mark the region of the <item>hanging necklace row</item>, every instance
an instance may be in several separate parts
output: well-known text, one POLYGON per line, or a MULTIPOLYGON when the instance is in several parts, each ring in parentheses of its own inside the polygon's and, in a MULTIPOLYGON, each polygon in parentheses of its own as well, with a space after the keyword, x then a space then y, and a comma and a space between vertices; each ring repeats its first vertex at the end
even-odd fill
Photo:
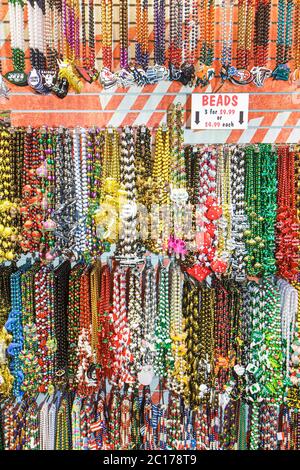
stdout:
MULTIPOLYGON (((132 6, 124 1, 119 4, 119 38, 114 38, 113 29, 114 13, 112 0, 101 0, 102 68, 100 72, 100 81, 104 87, 155 84, 162 80, 178 80, 184 85, 196 85, 206 86, 215 75, 215 40, 216 28, 220 27, 221 40, 221 70, 217 70, 223 81, 229 79, 235 84, 246 85, 253 82, 260 87, 264 85, 266 79, 272 76, 275 80, 296 80, 298 72, 298 2, 294 0, 280 0, 278 7, 276 50, 276 65, 273 71, 268 67, 271 24, 271 1, 240 0, 236 6, 232 0, 222 0, 220 26, 215 24, 215 0, 174 0, 167 6, 165 0, 155 0, 153 4, 154 34, 154 64, 150 65, 149 21, 150 13, 148 0, 139 0, 135 6, 136 30, 135 57, 131 57, 131 39, 129 33, 132 6), (234 40, 233 13, 237 8, 237 57, 234 65, 232 54, 234 40), (120 71, 114 71, 114 42, 118 39, 120 49, 120 71), (166 22, 170 24, 168 52, 166 44, 166 22), (296 69, 290 74, 289 63, 293 55, 296 69), (293 32, 293 20, 296 25, 293 32)), ((24 3, 20 0, 16 2, 9 1, 9 8, 13 69, 5 74, 8 81, 20 86, 29 84, 35 92, 42 94, 52 93, 61 98, 65 97, 70 86, 77 92, 82 91, 83 81, 92 82, 98 78, 96 58, 95 12, 97 7, 92 0, 64 0, 60 3, 49 0, 39 2, 32 0, 28 1, 28 29, 31 71, 25 74, 24 3)))

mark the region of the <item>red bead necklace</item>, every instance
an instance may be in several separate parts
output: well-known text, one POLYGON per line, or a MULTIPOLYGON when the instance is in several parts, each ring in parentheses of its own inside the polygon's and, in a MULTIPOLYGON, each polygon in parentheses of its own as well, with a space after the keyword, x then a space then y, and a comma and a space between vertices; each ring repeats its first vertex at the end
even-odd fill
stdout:
POLYGON ((282 146, 278 148, 278 188, 277 203, 278 207, 277 218, 277 230, 276 239, 277 243, 276 254, 276 258, 278 265, 278 275, 288 280, 296 280, 298 272, 299 256, 299 221, 297 217, 296 201, 295 166, 295 156, 294 151, 290 151, 289 146, 282 146))

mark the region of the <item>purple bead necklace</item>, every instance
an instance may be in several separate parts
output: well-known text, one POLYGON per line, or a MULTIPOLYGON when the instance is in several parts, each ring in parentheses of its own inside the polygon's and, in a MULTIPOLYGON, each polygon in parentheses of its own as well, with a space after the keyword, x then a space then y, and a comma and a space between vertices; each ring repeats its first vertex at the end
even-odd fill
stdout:
POLYGON ((165 65, 165 0, 154 0, 154 59, 156 64, 161 65, 165 65))

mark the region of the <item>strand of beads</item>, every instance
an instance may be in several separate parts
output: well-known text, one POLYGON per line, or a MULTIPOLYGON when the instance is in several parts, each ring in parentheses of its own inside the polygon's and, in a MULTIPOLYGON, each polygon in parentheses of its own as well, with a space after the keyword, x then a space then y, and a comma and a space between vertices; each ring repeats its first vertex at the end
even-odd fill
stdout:
POLYGON ((42 237, 42 209, 46 207, 47 201, 40 188, 40 175, 45 173, 45 165, 40 163, 38 147, 38 138, 36 130, 32 129, 28 129, 25 135, 24 148, 23 179, 22 198, 20 210, 22 230, 21 231, 21 240, 20 245, 23 252, 40 252, 40 245, 42 237))
POLYGON ((136 47, 136 60, 138 64, 145 68, 149 65, 149 50, 148 27, 148 0, 138 0, 136 6, 136 25, 137 33, 136 31, 137 36, 136 47))
POLYGON ((231 277, 238 281, 244 281, 246 278, 246 263, 245 259, 247 252, 244 237, 244 233, 248 227, 248 221, 245 210, 245 202, 244 198, 245 194, 245 150, 235 147, 232 154, 231 163, 231 173, 232 201, 232 238, 233 250, 231 256, 231 277))
POLYGON ((68 311, 67 317, 68 319, 68 375, 69 383, 71 388, 76 385, 76 372, 78 368, 78 343, 80 331, 80 279, 84 268, 80 265, 75 265, 71 270, 69 280, 69 288, 68 311))
POLYGON ((155 337, 155 324, 157 312, 156 272, 149 258, 147 258, 144 274, 143 299, 143 326, 142 331, 143 335, 141 344, 142 352, 141 362, 142 366, 140 371, 140 375, 138 376, 139 382, 145 385, 150 385, 154 375, 155 345, 156 340, 155 337))
POLYGON ((272 77, 277 80, 288 80, 290 72, 290 70, 287 64, 291 57, 292 47, 292 28, 293 16, 294 0, 279 0, 278 7, 277 41, 276 56, 276 68, 272 73, 272 77))
POLYGON ((282 146, 278 148, 278 194, 277 201, 278 209, 277 213, 276 254, 276 258, 278 266, 277 272, 279 276, 289 280, 295 280, 297 273, 297 269, 299 262, 299 221, 297 217, 296 200, 295 189, 296 191, 294 165, 295 167, 295 157, 294 152, 290 152, 288 146, 282 146))
POLYGON ((261 144, 260 147, 260 151, 262 155, 262 162, 263 166, 262 171, 261 191, 262 211, 261 215, 263 219, 263 250, 262 257, 263 271, 266 276, 275 274, 276 270, 275 249, 276 246, 275 239, 276 210, 277 206, 277 151, 271 147, 273 146, 261 144))
POLYGON ((255 153, 254 147, 247 147, 246 152, 246 174, 245 197, 245 201, 249 224, 249 229, 246 230, 244 234, 246 238, 247 251, 248 253, 246 258, 247 264, 247 271, 249 275, 254 276, 260 274, 262 271, 262 255, 264 246, 264 239, 262 238, 263 222, 262 210, 261 189, 262 160, 262 156, 258 149, 255 153))
POLYGON ((11 311, 5 326, 6 330, 12 335, 12 342, 8 348, 7 353, 11 357, 10 366, 10 371, 14 378, 13 387, 13 394, 19 400, 22 396, 22 384, 24 376, 21 369, 21 364, 22 362, 20 356, 23 346, 22 310, 21 283, 21 272, 17 271, 11 275, 11 311))
POLYGON ((122 148, 121 155, 121 186, 124 191, 125 200, 123 208, 121 205, 121 245, 118 251, 122 257, 129 258, 136 255, 137 249, 136 213, 137 212, 136 203, 136 186, 135 181, 136 177, 135 172, 135 155, 133 129, 130 127, 126 127, 123 132, 121 138, 121 144, 122 148))
MULTIPOLYGON (((281 327, 283 351, 283 355, 285 363, 283 366, 285 380, 289 381, 290 377, 290 373, 292 346, 295 349, 294 341, 296 332, 296 317, 298 309, 298 294, 297 290, 286 281, 282 279, 278 279, 277 284, 279 288, 281 300, 281 327)), ((294 354, 293 359, 296 359, 294 354)))
POLYGON ((165 0, 154 0, 154 58, 155 64, 164 65, 165 61, 165 17, 166 9, 165 0))
POLYGON ((182 299, 182 285, 181 272, 180 268, 177 266, 172 268, 171 279, 170 317, 170 337, 172 341, 172 351, 174 367, 173 371, 171 373, 170 384, 170 388, 180 395, 182 395, 187 384, 188 378, 186 374, 186 360, 185 356, 186 352, 185 344, 186 334, 184 330, 184 326, 182 306, 181 297, 182 299))
POLYGON ((197 78, 196 85, 206 86, 213 77, 214 75, 214 70, 212 67, 214 59, 215 25, 215 0, 201 0, 199 11, 199 32, 200 54, 199 60, 200 62, 200 67, 196 74, 197 78))
POLYGON ((200 404, 198 372, 200 364, 200 342, 199 311, 199 293, 198 286, 190 279, 185 279, 183 290, 183 312, 185 323, 185 331, 186 335, 185 342, 187 351, 186 354, 187 369, 186 374, 188 378, 188 382, 184 391, 184 395, 189 402, 191 407, 195 408, 200 404))
POLYGON ((170 325, 170 311, 168 286, 169 280, 169 267, 161 265, 159 269, 158 303, 158 309, 155 329, 156 345, 156 352, 155 369, 157 376, 161 379, 166 379, 173 368, 173 358, 171 352, 170 325))
POLYGON ((129 368, 129 364, 132 360, 132 355, 130 351, 130 335, 127 312, 126 297, 126 273, 127 269, 124 267, 118 267, 114 273, 113 282, 113 311, 114 333, 112 340, 112 346, 114 350, 114 362, 112 366, 112 383, 117 386, 121 386, 125 383, 131 383, 132 379, 129 368))
POLYGON ((13 174, 13 165, 10 164, 13 160, 12 150, 12 137, 10 132, 3 127, 0 131, 0 199, 1 197, 0 206, 0 262, 7 260, 13 260, 15 256, 16 244, 18 231, 17 228, 17 208, 15 194, 15 174, 13 174))
POLYGON ((121 69, 127 69, 128 67, 128 0, 123 0, 120 4, 120 60, 120 65, 121 69))
POLYGON ((51 261, 55 256, 55 236, 54 232, 56 228, 56 225, 53 219, 53 216, 55 208, 55 165, 56 141, 52 132, 44 129, 40 132, 38 142, 39 142, 40 156, 42 170, 39 174, 42 180, 41 185, 41 191, 44 198, 42 227, 43 235, 40 248, 41 256, 47 261, 51 261))
POLYGON ((113 30, 113 15, 112 0, 102 0, 101 3, 102 28, 102 36, 103 58, 103 66, 109 70, 112 70, 112 52, 113 30))
POLYGON ((251 58, 253 31, 254 4, 253 0, 239 0, 238 9, 238 34, 237 57, 237 69, 247 70, 251 59, 251 58))
POLYGON ((27 84, 27 77, 25 73, 25 54, 24 31, 24 4, 22 0, 15 1, 9 1, 9 13, 11 36, 11 43, 13 60, 13 64, 14 70, 6 74, 6 78, 13 83, 17 84, 22 86, 27 84))
POLYGON ((136 378, 141 369, 142 351, 141 347, 142 345, 142 333, 143 327, 142 323, 143 317, 142 303, 141 288, 141 274, 137 266, 136 268, 131 269, 129 277, 129 288, 128 311, 128 322, 130 330, 130 349, 132 358, 131 369, 131 375, 136 378))
POLYGON ((0 290, 2 294, 0 298, 0 394, 4 396, 9 396, 11 392, 13 383, 13 377, 10 373, 8 363, 8 358, 6 354, 7 349, 12 339, 11 335, 7 332, 4 325, 7 319, 11 307, 10 282, 10 278, 13 271, 12 267, 0 266, 0 290))

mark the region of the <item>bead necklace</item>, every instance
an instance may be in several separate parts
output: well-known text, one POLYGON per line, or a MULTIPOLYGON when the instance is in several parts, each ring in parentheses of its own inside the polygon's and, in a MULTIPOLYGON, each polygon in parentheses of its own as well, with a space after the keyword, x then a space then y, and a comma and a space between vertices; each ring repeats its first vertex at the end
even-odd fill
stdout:
POLYGON ((282 279, 278 279, 277 285, 279 289, 281 301, 281 326, 283 357, 284 362, 283 366, 283 370, 286 381, 290 380, 290 374, 291 358, 296 359, 295 355, 291 357, 291 354, 295 347, 293 343, 296 331, 296 318, 298 307, 298 291, 286 281, 282 279))
POLYGON ((114 363, 112 367, 112 376, 111 380, 114 385, 121 387, 126 383, 132 383, 132 378, 129 369, 129 365, 132 360, 132 355, 130 351, 130 332, 128 320, 126 300, 127 296, 126 279, 127 269, 124 267, 118 267, 114 273, 113 280, 113 310, 114 332, 114 336, 112 339, 112 346, 114 350, 114 363))
POLYGON ((35 305, 37 338, 39 346, 38 360, 40 367, 40 376, 38 381, 39 385, 39 391, 43 393, 47 391, 53 393, 52 384, 51 384, 54 355, 56 351, 56 342, 54 338, 53 323, 53 301, 52 297, 53 279, 47 267, 43 267, 36 273, 35 280, 35 295, 36 301, 35 305))
POLYGON ((30 62, 32 69, 28 75, 28 83, 37 93, 48 94, 52 87, 56 79, 57 65, 56 61, 57 55, 53 48, 52 23, 52 19, 53 5, 52 1, 47 0, 44 2, 28 2, 28 24, 29 36, 30 62))
POLYGON ((23 333, 21 317, 22 317, 21 279, 21 272, 17 271, 11 275, 10 281, 11 291, 11 310, 7 321, 5 325, 6 330, 12 335, 12 344, 7 348, 7 353, 10 357, 10 371, 14 378, 13 387, 13 394, 19 400, 22 396, 22 383, 24 376, 22 375, 20 354, 23 347, 23 333))
POLYGON ((276 215, 277 181, 277 152, 269 145, 260 144, 260 150, 262 157, 263 168, 262 171, 262 187, 261 192, 262 202, 263 232, 263 236, 264 242, 262 262, 263 264, 263 270, 266 275, 270 275, 275 274, 276 270, 275 259, 275 233, 276 215))
POLYGON ((67 334, 68 336, 67 321, 68 288, 71 265, 69 260, 66 260, 59 265, 54 271, 54 323, 55 337, 57 345, 55 353, 55 366, 56 382, 60 385, 66 383, 66 379, 68 360, 68 355, 67 351, 68 347, 67 334))
POLYGON ((145 68, 149 65, 149 43, 148 34, 149 36, 148 27, 148 0, 137 0, 136 5, 136 33, 137 37, 136 44, 136 62, 140 65, 145 68))
POLYGON ((10 372, 8 363, 8 359, 6 355, 6 352, 12 340, 12 336, 7 332, 4 325, 0 331, 0 379, 1 377, 0 386, 0 394, 6 397, 10 396, 12 390, 14 378, 10 372))
POLYGON ((254 4, 253 0, 239 0, 238 7, 238 32, 237 55, 237 66, 238 70, 248 70, 251 58, 252 48, 253 25, 254 13, 254 4))
POLYGON ((120 409, 120 449, 127 450, 131 449, 131 418, 130 420, 132 409, 132 394, 129 390, 125 390, 123 395, 121 404, 120 409))
POLYGON ((174 449, 178 450, 182 449, 183 445, 183 437, 182 433, 183 429, 182 422, 182 412, 181 399, 177 395, 171 393, 169 401, 169 412, 168 414, 170 419, 167 422, 167 443, 168 449, 174 449))
POLYGON ((54 193, 55 201, 55 209, 53 213, 53 219, 56 224, 55 236, 56 240, 56 246, 58 254, 65 252, 67 254, 73 250, 75 241, 75 228, 77 221, 76 213, 75 188, 75 184, 73 176, 74 172, 74 164, 72 156, 72 138, 69 130, 59 130, 56 136, 56 150, 55 169, 56 177, 54 193))
POLYGON ((166 204, 168 201, 168 195, 170 176, 170 161, 171 157, 170 140, 170 132, 168 128, 159 127, 156 134, 155 152, 152 173, 154 188, 157 192, 153 200, 158 202, 161 204, 166 204))
POLYGON ((148 208, 151 203, 151 184, 152 164, 151 141, 151 131, 145 126, 139 126, 136 131, 135 150, 135 159, 136 181, 136 187, 137 197, 140 203, 144 205, 148 208))
POLYGON ((154 0, 154 58, 155 64, 161 65, 165 65, 165 19, 166 9, 165 0, 154 0))
POLYGON ((93 395, 88 394, 83 398, 80 413, 80 450, 89 450, 90 439, 91 435, 91 428, 90 424, 93 418, 94 405, 93 400, 93 395))
POLYGON ((82 51, 82 61, 83 67, 77 66, 76 69, 81 76, 83 78, 90 83, 94 81, 98 78, 98 73, 95 67, 95 37, 94 10, 94 0, 88 0, 88 41, 86 34, 86 25, 85 23, 86 19, 85 15, 86 5, 86 0, 81 0, 81 29, 82 51))
POLYGON ((42 237, 42 209, 47 205, 47 199, 43 194, 40 187, 40 181, 39 172, 45 173, 45 165, 40 165, 40 159, 38 145, 38 137, 37 132, 33 129, 28 129, 25 134, 24 149, 23 180, 22 197, 22 201, 20 209, 22 228, 21 235, 22 239, 20 243, 23 252, 33 252, 40 251, 40 244, 42 237))
POLYGON ((292 45, 292 55, 294 62, 294 71, 291 73, 290 78, 291 81, 294 82, 298 81, 300 77, 300 30, 300 0, 294 0, 294 12, 293 19, 294 31, 294 35, 292 45))
POLYGON ((43 235, 41 239, 41 244, 40 248, 41 256, 45 258, 46 261, 50 261, 54 258, 55 236, 54 232, 56 225, 53 219, 53 216, 55 208, 55 199, 54 195, 55 187, 55 171, 56 149, 56 140, 52 132, 42 128, 38 138, 40 154, 40 159, 42 171, 38 174, 41 178, 41 192, 44 198, 43 207, 43 216, 42 227, 43 235))
POLYGON ((197 80, 196 85, 206 86, 211 78, 214 76, 214 70, 212 66, 214 58, 215 37, 215 0, 201 0, 199 11, 199 29, 200 51, 200 68, 196 75, 197 75, 197 80))
POLYGON ((70 408, 69 397, 66 393, 61 399, 58 411, 56 415, 56 427, 55 446, 55 450, 71 450, 71 442, 72 438, 70 408))
POLYGON ((38 405, 34 399, 29 399, 28 409, 26 415, 26 422, 25 427, 27 431, 26 434, 26 440, 23 449, 26 450, 39 450, 39 433, 38 410, 38 405))
POLYGON ((270 24, 271 4, 271 0, 257 0, 255 6, 254 35, 254 46, 253 50, 254 56, 254 66, 251 71, 254 78, 253 81, 259 87, 263 86, 266 79, 270 77, 272 73, 270 69, 267 67, 270 36, 270 24))
POLYGON ((112 315, 111 296, 111 274, 108 266, 104 265, 101 270, 100 297, 98 308, 99 328, 97 361, 100 366, 100 373, 102 378, 110 378, 112 373, 112 367, 114 360, 114 352, 111 346, 111 342, 114 332, 114 328, 112 315))
POLYGON ((228 262, 231 257, 233 247, 232 244, 232 218, 230 209, 232 206, 231 175, 231 148, 227 147, 219 150, 219 153, 217 163, 217 184, 218 188, 217 192, 219 201, 222 208, 222 215, 218 225, 218 244, 217 251, 220 258, 228 264, 228 262))
POLYGON ((158 301, 158 310, 155 328, 156 346, 155 370, 157 376, 161 379, 167 378, 173 368, 173 358, 171 352, 171 345, 172 341, 170 337, 170 308, 169 301, 170 303, 169 294, 169 268, 161 264, 159 267, 158 301))
POLYGON ((183 12, 183 4, 182 0, 175 0, 170 3, 170 22, 169 55, 169 65, 171 72, 171 79, 178 79, 178 74, 182 61, 182 34, 183 12))
POLYGON ((103 61, 103 67, 111 71, 113 66, 112 46, 113 42, 113 13, 112 0, 101 0, 101 8, 102 30, 102 39, 103 61))
POLYGON ((300 220, 300 177, 299 179, 300 173, 300 151, 299 153, 300 147, 296 146, 294 150, 295 150, 295 159, 294 163, 295 167, 295 186, 296 207, 297 213, 296 211, 297 219, 300 220))
POLYGON ((160 127, 156 134, 155 151, 152 172, 152 198, 151 221, 151 238, 147 243, 151 251, 160 251, 162 245, 166 248, 168 244, 169 228, 168 224, 169 218, 162 216, 161 212, 168 210, 169 203, 170 181, 170 167, 171 159, 170 136, 170 132, 168 127, 160 127))
POLYGON ((83 208, 82 184, 81 175, 81 169, 80 146, 80 135, 76 129, 74 129, 73 134, 73 149, 74 169, 75 191, 76 201, 77 221, 78 219, 75 235, 76 244, 74 248, 75 248, 75 252, 80 252, 85 250, 85 232, 83 208))
POLYGON ((294 152, 289 150, 288 146, 282 146, 278 148, 278 170, 277 174, 278 182, 278 190, 277 203, 278 207, 277 218, 277 230, 276 237, 277 245, 276 249, 277 271, 279 276, 289 280, 295 280, 297 275, 299 262, 299 222, 297 215, 295 189, 295 173, 294 169, 295 161, 295 156, 294 152))
MULTIPOLYGON (((83 84, 77 74, 76 69, 80 56, 80 39, 79 14, 80 16, 79 0, 62 0, 62 16, 63 38, 62 37, 63 60, 59 64, 59 74, 60 82, 64 88, 66 86, 65 93, 60 97, 64 97, 68 89, 68 84, 74 88, 75 92, 78 93, 82 90, 83 84)), ((57 92, 58 96, 61 93, 57 92)))
POLYGON ((15 256, 17 228, 17 206, 15 198, 15 175, 13 172, 13 166, 9 163, 14 160, 12 156, 13 146, 12 134, 3 127, 0 131, 0 146, 1 150, 0 155, 0 196, 1 200, 0 205, 0 223, 3 228, 0 234, 0 262, 13 260, 15 256))
POLYGON ((196 210, 196 227, 197 263, 194 267, 187 271, 192 275, 195 275, 199 281, 203 281, 212 271, 220 273, 227 269, 227 265, 225 261, 218 259, 216 249, 218 242, 217 226, 218 220, 222 215, 222 208, 218 205, 217 194, 217 149, 213 147, 204 147, 199 154, 197 164, 197 174, 199 179, 195 193, 196 201, 197 205, 196 210))
POLYGON ((188 62, 191 60, 190 53, 190 38, 191 22, 190 24, 191 16, 191 4, 190 0, 185 1, 187 2, 183 2, 183 27, 182 48, 182 56, 183 62, 188 62))
POLYGON ((184 139, 183 134, 183 110, 180 104, 176 106, 171 106, 168 111, 168 122, 170 139, 171 161, 171 190, 174 188, 186 188, 186 176, 185 163, 183 143, 184 139))
POLYGON ((232 189, 232 228, 231 233, 233 241, 233 250, 231 254, 231 265, 230 267, 231 277, 237 281, 244 281, 246 278, 246 265, 245 258, 247 254, 244 238, 244 233, 248 226, 248 222, 245 210, 245 203, 244 199, 245 195, 245 151, 236 147, 233 150, 231 158, 231 180, 230 184, 232 189))
POLYGON ((121 164, 120 168, 121 174, 121 188, 124 192, 124 206, 120 208, 121 212, 120 223, 120 245, 117 250, 117 255, 126 259, 135 257, 137 251, 136 208, 135 159, 134 136, 132 127, 126 127, 123 131, 121 137, 121 164))
POLYGON ((145 385, 149 385, 153 379, 154 373, 155 347, 155 321, 157 313, 157 300, 156 277, 156 273, 149 257, 146 260, 146 265, 143 274, 143 290, 142 294, 143 306, 143 320, 141 348, 141 369, 140 374, 138 377, 139 382, 145 385))
POLYGON ((11 0, 8 2, 9 8, 9 17, 11 37, 12 58, 13 64, 13 71, 7 73, 5 76, 7 80, 16 85, 22 86, 27 85, 27 76, 25 72, 25 54, 24 31, 24 4, 22 0, 15 1, 11 0))
POLYGON ((68 375, 70 386, 71 387, 75 386, 75 381, 76 371, 78 367, 78 343, 80 328, 80 280, 84 267, 78 264, 71 269, 69 280, 68 312, 67 316, 68 322, 68 375))
POLYGON ((89 281, 90 273, 90 268, 86 267, 80 278, 80 311, 79 322, 80 326, 78 342, 78 353, 79 363, 76 375, 76 381, 78 382, 77 391, 80 396, 86 396, 94 390, 94 383, 90 380, 89 376, 93 360, 93 353, 91 345, 92 340, 91 335, 91 320, 90 297, 90 285, 89 281))
POLYGON ((12 133, 12 150, 15 156, 12 163, 14 168, 15 181, 14 188, 14 196, 19 206, 22 196, 22 184, 23 186, 22 177, 23 170, 24 148, 24 129, 20 129, 15 129, 12 133))
POLYGON ((72 449, 75 450, 79 450, 81 449, 80 440, 80 413, 82 401, 82 398, 76 395, 73 401, 72 410, 71 410, 72 432, 72 449))
POLYGON ((143 326, 142 322, 144 317, 143 312, 142 300, 141 285, 141 274, 138 267, 130 269, 129 280, 128 312, 128 321, 130 332, 130 348, 132 359, 130 366, 131 374, 136 380, 137 376, 141 369, 142 361, 142 348, 143 326))
POLYGON ((235 74, 235 70, 232 66, 232 58, 233 36, 233 0, 222 0, 222 42, 221 63, 222 67, 221 72, 221 77, 223 81, 235 74))
POLYGON ((57 63, 58 56, 58 52, 56 48, 58 45, 59 32, 55 26, 54 20, 55 11, 57 11, 56 7, 53 0, 46 0, 45 6, 46 10, 45 15, 45 23, 46 21, 45 27, 46 45, 45 50, 46 48, 47 70, 50 71, 57 71, 58 66, 57 63))
MULTIPOLYGON (((299 333, 300 307, 299 296, 300 286, 298 282, 293 282, 294 291, 293 295, 297 310, 296 312, 295 323, 294 327, 295 331, 294 337, 292 337, 292 347, 291 345, 292 353, 290 365, 291 367, 290 378, 292 385, 288 390, 288 403, 290 407, 292 405, 292 401, 293 395, 296 400, 296 404, 294 404, 294 407, 298 408, 299 397, 297 385, 300 383, 299 376, 299 358, 300 348, 299 333)), ((289 350, 287 356, 290 352, 289 350)))
POLYGON ((283 374, 280 365, 282 361, 281 334, 280 324, 281 320, 279 291, 275 283, 266 277, 260 286, 252 282, 248 287, 251 298, 250 308, 252 325, 251 328, 251 341, 249 363, 247 368, 248 376, 248 381, 247 390, 249 394, 249 400, 254 401, 279 402, 282 396, 283 386, 283 374), (264 338, 264 345, 260 342, 260 338, 264 338), (265 363, 268 367, 264 366, 265 363))
POLYGON ((132 407, 131 430, 131 449, 135 450, 139 450, 141 447, 141 440, 140 427, 141 417, 140 402, 140 398, 139 389, 136 387, 133 392, 132 403, 132 407))
POLYGON ((92 340, 93 360, 95 364, 96 362, 97 352, 99 347, 98 340, 99 322, 98 311, 98 307, 100 296, 100 270, 101 268, 99 259, 94 264, 90 273, 90 298, 91 304, 92 326, 92 340))
POLYGON ((116 241, 118 233, 117 232, 118 226, 117 228, 120 190, 120 138, 116 129, 107 129, 105 132, 103 153, 102 176, 101 199, 101 204, 99 210, 96 212, 94 217, 97 228, 97 236, 106 243, 109 242, 116 241))
POLYGON ((120 419, 120 406, 121 398, 119 389, 117 387, 113 387, 111 391, 110 396, 109 410, 110 410, 108 422, 108 443, 112 449, 119 449, 120 443, 120 425, 119 427, 120 419))
POLYGON ((183 288, 183 312, 185 323, 185 332, 186 334, 185 343, 187 351, 186 354, 186 374, 188 378, 184 392, 184 396, 188 401, 192 409, 195 409, 200 405, 198 372, 200 360, 200 349, 199 336, 200 332, 199 323, 199 293, 198 286, 190 279, 186 277, 183 288))
POLYGON ((215 387, 219 393, 223 393, 224 385, 227 383, 231 365, 230 362, 230 335, 231 323, 230 325, 231 318, 229 292, 226 287, 220 283, 216 283, 216 295, 215 318, 215 330, 214 334, 215 340, 215 348, 214 353, 216 358, 215 373, 215 379, 216 383, 215 387))
POLYGON ((194 83, 195 71, 195 64, 197 59, 198 39, 198 0, 188 0, 183 3, 183 23, 182 46, 183 50, 182 53, 182 57, 183 63, 181 69, 181 74, 180 81, 185 85, 194 83))
POLYGON ((199 344, 200 348, 199 355, 199 366, 200 366, 198 374, 199 391, 200 403, 208 403, 211 391, 214 375, 213 360, 214 362, 214 317, 215 291, 201 285, 200 290, 199 324, 199 344))
POLYGON ((99 203, 101 192, 101 174, 102 152, 102 136, 99 130, 91 129, 87 135, 87 174, 88 200, 87 229, 87 248, 89 253, 94 257, 98 255, 102 245, 99 243, 94 222, 94 215, 99 203))
POLYGON ((236 448, 237 436, 237 432, 236 420, 238 412, 238 405, 235 401, 230 401, 226 407, 223 413, 223 418, 221 434, 220 439, 220 446, 222 450, 233 450, 236 448))
POLYGON ((168 113, 168 124, 170 135, 171 163, 170 171, 171 175, 170 190, 170 198, 173 206, 171 207, 173 220, 172 234, 169 239, 168 246, 170 255, 174 254, 178 259, 181 255, 184 259, 186 252, 184 239, 189 238, 189 233, 185 235, 186 223, 186 206, 188 198, 188 194, 186 190, 186 178, 185 157, 183 145, 183 111, 180 104, 175 107, 170 107, 168 113))
POLYGON ((289 77, 290 70, 287 64, 291 59, 292 47, 292 34, 293 16, 294 0, 279 0, 278 5, 277 39, 276 60, 276 68, 272 73, 272 77, 277 80, 283 80, 287 81, 289 77))
POLYGON ((38 299, 35 298, 35 278, 40 268, 39 262, 32 266, 33 267, 22 275, 21 287, 22 293, 22 318, 23 340, 23 348, 20 355, 21 367, 24 378, 23 377, 22 391, 28 394, 33 394, 37 393, 39 384, 35 377, 41 377, 41 369, 38 348, 39 350, 39 341, 37 333, 37 327, 35 321, 35 310, 38 299))
POLYGON ((128 37, 128 0, 123 0, 120 4, 119 9, 120 27, 120 31, 119 35, 120 39, 120 65, 121 69, 128 69, 128 61, 129 60, 128 53, 128 44, 129 46, 128 37))
POLYGON ((82 229, 81 248, 80 252, 84 252, 88 249, 87 242, 87 236, 86 232, 87 230, 86 223, 88 212, 88 191, 87 168, 87 137, 86 130, 82 128, 80 133, 81 141, 81 154, 80 163, 81 177, 81 181, 82 213, 82 229))
POLYGON ((262 226, 263 218, 262 214, 261 193, 262 158, 262 154, 258 151, 256 154, 253 147, 246 147, 246 175, 245 196, 245 200, 249 223, 249 228, 245 232, 246 241, 248 254, 246 259, 247 263, 247 271, 249 275, 257 275, 261 273, 262 269, 262 251, 264 247, 264 240, 262 236, 262 226))
POLYGON ((186 351, 185 344, 186 334, 184 331, 184 324, 181 298, 182 300, 182 288, 181 271, 178 265, 172 267, 171 276, 170 316, 170 337, 172 341, 172 351, 174 368, 171 374, 170 383, 170 389, 182 395, 186 386, 188 378, 186 374, 187 370, 186 357, 185 359, 186 351))

